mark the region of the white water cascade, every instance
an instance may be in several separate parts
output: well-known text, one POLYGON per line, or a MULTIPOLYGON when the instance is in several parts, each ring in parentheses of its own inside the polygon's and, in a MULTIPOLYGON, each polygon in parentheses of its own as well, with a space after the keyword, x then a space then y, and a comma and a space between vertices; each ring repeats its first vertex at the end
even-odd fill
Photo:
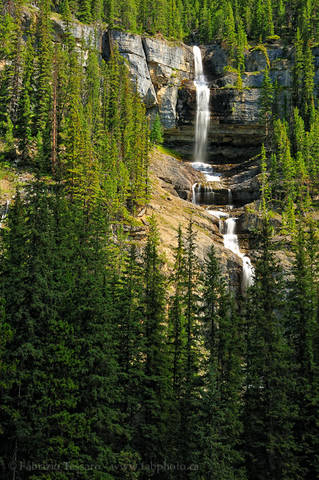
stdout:
POLYGON ((194 185, 193 183, 192 190, 192 203, 194 204, 198 203, 196 201, 196 191, 197 183, 195 183, 194 185))
POLYGON ((3 221, 4 221, 8 213, 10 203, 9 200, 7 200, 3 212, 1 216, 0 223, 0 228, 2 228, 3 221))
MULTIPOLYGON (((201 51, 196 45, 193 48, 195 67, 195 81, 197 106, 196 115, 195 138, 194 160, 192 164, 194 169, 202 172, 205 176, 207 182, 221 181, 221 175, 214 174, 212 165, 205 163, 207 148, 208 129, 210 120, 210 112, 209 108, 210 96, 210 91, 203 70, 201 51)), ((252 285, 254 277, 254 270, 249 257, 240 252, 238 236, 236 233, 236 217, 229 217, 229 213, 215 210, 208 210, 209 213, 219 219, 219 228, 224 238, 224 246, 242 259, 243 264, 242 283, 242 291, 244 294, 248 287, 252 285), (227 220, 223 221, 224 217, 227 220)), ((198 204, 202 198, 209 196, 212 201, 214 197, 214 191, 213 186, 195 183, 192 188, 192 204, 198 204)), ((228 211, 233 209, 232 189, 228 189, 228 211)), ((209 201, 208 204, 213 203, 209 201)))
POLYGON ((195 78, 194 82, 196 89, 197 110, 196 113, 195 142, 195 147, 194 158, 195 162, 203 163, 205 159, 207 147, 207 138, 210 116, 209 106, 210 96, 210 90, 203 72, 203 68, 201 52, 198 46, 194 46, 193 49, 195 68, 195 78))
POLYGON ((254 270, 250 258, 241 253, 239 247, 239 243, 238 236, 236 233, 236 224, 237 218, 233 217, 229 217, 225 222, 224 244, 225 248, 230 250, 241 258, 243 262, 243 266, 242 289, 243 293, 253 284, 254 274, 254 270))
MULTIPOLYGON (((194 161, 192 165, 194 169, 200 171, 205 175, 207 182, 220 181, 220 175, 214 175, 212 165, 205 163, 207 148, 208 129, 210 120, 210 112, 209 108, 210 96, 210 90, 205 77, 203 70, 201 51, 198 46, 194 46, 193 49, 195 69, 195 78, 194 82, 196 90, 196 113, 195 136, 194 161)), ((212 192, 212 188, 208 187, 203 187, 199 184, 195 184, 193 187, 193 204, 197 203, 195 188, 197 187, 197 190, 200 196, 212 192)))

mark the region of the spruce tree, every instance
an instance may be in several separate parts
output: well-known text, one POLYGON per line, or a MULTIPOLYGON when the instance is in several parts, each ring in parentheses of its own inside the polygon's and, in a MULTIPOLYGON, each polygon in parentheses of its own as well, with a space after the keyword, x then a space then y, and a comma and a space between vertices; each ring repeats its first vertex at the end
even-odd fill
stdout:
POLYGON ((318 309, 318 299, 317 295, 318 281, 318 273, 316 269, 316 258, 310 252, 317 250, 318 242, 314 237, 310 237, 307 226, 303 220, 299 217, 294 246, 294 254, 293 277, 289 291, 289 319, 287 327, 290 341, 294 355, 294 372, 296 380, 296 386, 293 397, 298 406, 298 416, 294 430, 296 443, 298 447, 297 454, 301 475, 305 478, 315 478, 318 473, 318 458, 316 453, 318 449, 318 403, 319 399, 318 370, 318 358, 316 350, 318 339, 318 327, 317 323, 318 309))
POLYGON ((205 264, 202 296, 203 302, 200 319, 206 352, 201 365, 201 370, 203 377, 203 385, 201 391, 201 400, 198 415, 198 424, 200 433, 199 458, 200 473, 204 479, 245 479, 245 473, 243 455, 241 448, 241 437, 243 429, 242 417, 243 403, 242 399, 243 377, 242 365, 244 350, 242 326, 221 274, 220 268, 217 261, 214 247, 212 246, 205 264))
POLYGON ((159 114, 157 114, 153 123, 150 135, 150 139, 153 144, 157 144, 158 145, 162 143, 163 143, 163 127, 162 127, 160 119, 159 114))
MULTIPOLYGON (((159 239, 155 219, 151 218, 147 243, 144 251, 143 266, 143 282, 142 303, 144 322, 144 328, 143 335, 145 339, 143 373, 144 379, 142 384, 143 392, 141 403, 141 414, 136 436, 137 448, 144 464, 151 465, 151 463, 163 464, 165 457, 164 441, 167 429, 169 400, 168 367, 168 354, 165 339, 165 319, 164 315, 165 297, 165 281, 162 271, 162 262, 158 252, 158 245, 159 239)), ((142 473, 142 478, 148 479, 149 473, 146 468, 142 473)))
POLYGON ((198 396, 199 360, 198 314, 198 266, 196 256, 195 234, 192 219, 190 219, 186 235, 185 250, 186 255, 185 290, 185 329, 186 333, 185 344, 185 363, 184 367, 185 389, 181 402, 181 447, 180 458, 185 458, 192 464, 196 451, 196 443, 199 439, 196 435, 195 423, 195 413, 197 409, 198 396))
POLYGON ((283 291, 283 286, 280 270, 276 262, 272 251, 270 227, 268 221, 264 219, 260 237, 260 255, 255 268, 255 282, 248 295, 247 306, 246 386, 245 391, 244 431, 246 463, 248 479, 262 478, 287 479, 294 478, 297 468, 297 464, 295 455, 296 447, 293 435, 293 420, 296 413, 296 405, 290 400, 294 387, 294 383, 290 369, 291 353, 285 334, 285 307, 284 298, 278 293, 283 291))

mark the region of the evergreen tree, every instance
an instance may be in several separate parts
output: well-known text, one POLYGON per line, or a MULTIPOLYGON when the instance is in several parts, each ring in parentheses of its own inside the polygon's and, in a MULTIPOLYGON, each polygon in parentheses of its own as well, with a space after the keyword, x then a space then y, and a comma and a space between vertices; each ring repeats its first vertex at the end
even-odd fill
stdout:
POLYGON ((269 182, 267 168, 267 162, 266 151, 264 145, 262 146, 261 155, 261 170, 262 174, 261 183, 261 208, 264 214, 265 215, 266 215, 271 199, 271 188, 269 182))
POLYGON ((27 41, 24 54, 24 69, 22 90, 19 105, 18 128, 18 132, 20 139, 20 144, 21 154, 24 161, 30 160, 33 141, 33 120, 34 114, 32 110, 34 100, 33 83, 32 79, 34 72, 34 51, 32 43, 32 37, 30 36, 27 41))
POLYGON ((266 135, 269 133, 270 123, 272 117, 273 109, 274 95, 274 91, 272 83, 269 76, 268 67, 265 71, 264 76, 261 94, 260 100, 261 106, 261 116, 265 123, 266 127, 266 135))
POLYGON ((296 382, 294 397, 298 407, 298 417, 295 426, 295 440, 298 447, 297 456, 301 474, 303 478, 315 478, 318 473, 318 458, 316 453, 318 449, 318 401, 319 397, 318 382, 318 358, 316 352, 316 344, 318 340, 318 327, 317 323, 318 309, 317 285, 319 273, 312 269, 316 263, 316 258, 309 254, 313 248, 317 250, 317 242, 312 238, 309 252, 307 244, 307 237, 310 233, 304 233, 307 228, 303 221, 299 219, 295 243, 295 257, 293 269, 294 277, 291 283, 289 299, 289 314, 288 330, 291 344, 294 354, 294 371, 296 382))
POLYGON ((247 473, 249 479, 259 478, 290 479, 296 475, 297 466, 295 458, 296 446, 293 436, 293 419, 296 414, 296 408, 291 396, 294 388, 294 384, 290 369, 291 353, 285 336, 284 323, 285 317, 284 298, 277 293, 283 291, 283 286, 280 271, 274 257, 272 250, 269 224, 265 218, 260 236, 260 257, 256 263, 255 274, 255 282, 248 295, 247 315, 246 383, 244 421, 245 425, 244 433, 247 473))
MULTIPOLYGON (((144 322, 144 331, 145 345, 143 355, 145 359, 143 369, 144 380, 142 386, 143 392, 140 422, 137 429, 137 448, 144 462, 148 465, 154 464, 163 464, 165 456, 164 440, 166 436, 168 413, 169 386, 168 381, 168 358, 165 339, 165 319, 164 315, 165 295, 165 280, 161 270, 162 262, 158 252, 158 235, 157 228, 154 218, 150 219, 150 229, 143 259, 144 283, 142 298, 142 303, 144 322)), ((148 478, 149 472, 143 471, 142 478, 148 478)))
POLYGON ((37 46, 36 57, 37 61, 36 82, 35 88, 36 92, 35 112, 36 116, 36 121, 34 131, 35 134, 40 134, 42 138, 41 165, 37 166, 43 171, 47 171, 50 167, 51 139, 51 124, 50 120, 52 100, 52 59, 53 52, 52 48, 51 29, 50 15, 51 7, 51 0, 41 0, 40 7, 40 13, 37 24, 37 46))
POLYGON ((196 248, 195 239, 195 233, 193 227, 193 221, 191 218, 188 225, 185 246, 186 259, 185 286, 185 329, 186 333, 185 344, 185 363, 184 367, 185 389, 181 404, 181 447, 180 458, 186 458, 190 464, 195 460, 196 456, 198 438, 196 434, 195 421, 195 415, 198 405, 198 390, 199 376, 198 372, 199 364, 199 348, 198 325, 197 316, 198 318, 198 287, 197 283, 198 277, 198 266, 195 252, 196 248))
POLYGON ((172 280, 174 292, 170 300, 168 341, 169 343, 169 360, 170 376, 172 387, 172 404, 170 416, 170 427, 168 431, 169 459, 171 459, 171 463, 177 463, 180 459, 181 451, 183 443, 182 436, 182 428, 181 421, 182 417, 181 406, 185 393, 186 385, 185 381, 186 337, 185 312, 185 283, 186 265, 185 250, 181 226, 179 226, 177 239, 178 243, 175 252, 175 257, 174 274, 172 280))
POLYGON ((201 317, 202 333, 207 354, 204 358, 201 368, 204 375, 198 419, 200 430, 199 463, 202 477, 209 479, 246 479, 243 465, 243 456, 240 445, 243 428, 241 416, 243 405, 242 399, 243 377, 242 373, 243 343, 242 329, 233 304, 227 291, 225 281, 222 279, 214 248, 212 246, 206 262, 203 283, 204 287, 202 292, 203 304, 201 317))
POLYGON ((143 335, 143 311, 141 303, 141 298, 143 290, 142 277, 142 269, 140 264, 137 259, 137 253, 135 245, 131 245, 129 254, 125 260, 124 269, 119 279, 118 292, 116 299, 114 316, 117 317, 118 335, 119 384, 121 389, 121 410, 123 414, 122 423, 126 427, 123 433, 123 447, 132 451, 135 443, 135 434, 139 423, 138 419, 143 399, 143 392, 142 387, 144 379, 143 372, 143 352, 145 352, 145 343, 143 335))
POLYGON ((156 114, 155 120, 154 120, 151 131, 150 135, 150 139, 153 144, 158 144, 156 145, 163 143, 163 127, 162 127, 160 119, 159 114, 156 114))
MULTIPOLYGON (((106 306, 109 301, 105 289, 105 257, 100 244, 101 230, 97 236, 94 223, 88 228, 86 215, 76 207, 68 206, 68 202, 59 194, 52 198, 48 195, 48 188, 36 183, 30 192, 27 206, 23 206, 19 196, 9 216, 10 229, 5 237, 5 247, 1 264, 1 291, 6 292, 6 320, 14 333, 8 342, 4 358, 6 364, 11 366, 10 379, 2 396, 4 434, 0 443, 0 450, 6 464, 14 460, 17 469, 26 460, 39 464, 70 462, 86 479, 90 473, 83 465, 95 463, 95 470, 105 475, 107 471, 111 472, 115 461, 112 451, 114 432, 120 430, 115 425, 118 417, 115 406, 117 369, 111 325, 108 320, 106 306)), ((36 480, 44 477, 40 468, 31 473, 36 480)), ((74 472, 63 470, 63 478, 74 478, 74 472)), ((27 470, 27 464, 21 471, 27 470)), ((19 471, 13 470, 13 476, 19 471)))

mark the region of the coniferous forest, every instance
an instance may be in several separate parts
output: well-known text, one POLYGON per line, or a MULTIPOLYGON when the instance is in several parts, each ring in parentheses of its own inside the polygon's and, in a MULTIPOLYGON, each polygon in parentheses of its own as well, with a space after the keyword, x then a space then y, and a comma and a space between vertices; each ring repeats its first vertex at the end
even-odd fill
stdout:
POLYGON ((314 71, 313 48, 319 44, 319 0, 35 0, 0 0, 0 177, 13 170, 28 172, 30 181, 18 187, 1 221, 0 240, 0 478, 4 480, 179 480, 319 480, 319 108, 314 71), (184 227, 176 225, 173 266, 163 256, 155 211, 148 217, 145 241, 133 241, 130 233, 136 225, 138 213, 147 207, 153 192, 149 172, 152 153, 165 139, 159 115, 150 119, 122 56, 115 47, 107 61, 101 58, 93 38, 87 50, 79 49, 72 34, 72 22, 148 35, 191 45, 219 42, 229 52, 229 67, 240 76, 244 69, 244 50, 251 44, 280 39, 294 48, 292 103, 281 113, 277 108, 278 87, 265 71, 261 97, 261 112, 266 134, 260 153, 261 185, 258 213, 259 221, 253 239, 257 254, 254 266, 254 284, 243 294, 230 287, 213 242, 204 264, 198 257, 198 241, 192 217, 184 227), (57 42, 52 27, 51 17, 59 15, 65 25, 65 36, 57 42), (283 267, 277 254, 278 244, 289 253, 290 268, 283 267), (27 24, 22 20, 25 8, 34 8, 33 20, 27 24), (273 219, 281 215, 280 229, 273 219))

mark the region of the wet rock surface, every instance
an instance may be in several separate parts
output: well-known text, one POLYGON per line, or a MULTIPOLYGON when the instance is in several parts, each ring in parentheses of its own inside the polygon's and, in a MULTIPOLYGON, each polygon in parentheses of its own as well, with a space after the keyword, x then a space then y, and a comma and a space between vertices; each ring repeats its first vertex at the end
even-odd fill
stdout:
POLYGON ((193 169, 190 165, 167 154, 161 153, 154 151, 152 156, 153 160, 152 165, 152 172, 158 179, 163 189, 169 191, 172 195, 177 196, 185 200, 192 201, 192 187, 194 183, 204 182, 205 180, 204 176, 199 172, 193 169))
POLYGON ((234 290, 238 291, 240 287, 242 274, 242 262, 240 258, 224 247, 223 237, 219 230, 218 219, 214 219, 207 210, 190 202, 191 196, 186 199, 179 197, 175 189, 180 184, 186 186, 197 182, 204 181, 203 175, 195 170, 190 166, 167 154, 154 150, 151 154, 150 174, 151 178, 151 198, 150 203, 141 219, 142 223, 147 227, 148 221, 148 216, 155 212, 161 241, 161 248, 168 262, 169 269, 173 266, 177 237, 178 226, 180 225, 185 233, 189 222, 192 217, 196 239, 196 255, 199 262, 202 266, 213 243, 223 272, 229 279, 229 283, 234 290))

